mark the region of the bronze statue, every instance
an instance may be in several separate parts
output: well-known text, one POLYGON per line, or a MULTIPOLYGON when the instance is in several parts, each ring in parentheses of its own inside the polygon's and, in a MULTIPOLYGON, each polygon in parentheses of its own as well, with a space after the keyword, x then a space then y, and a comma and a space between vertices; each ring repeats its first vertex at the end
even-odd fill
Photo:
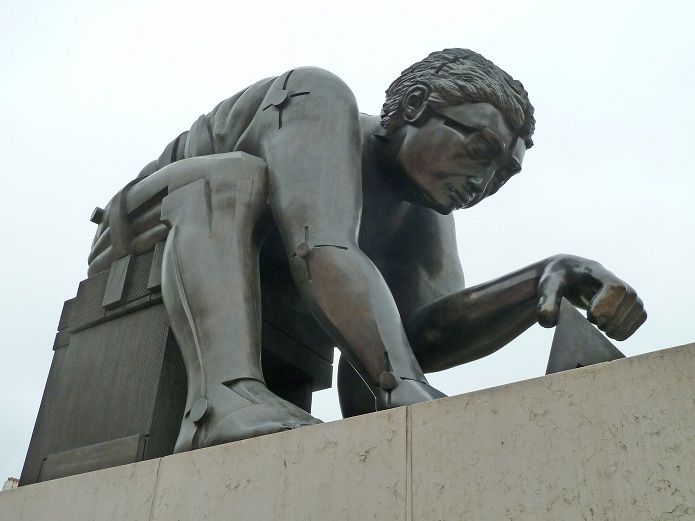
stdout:
POLYGON ((144 252, 165 239, 161 292, 185 362, 188 379, 188 400, 175 451, 183 451, 319 422, 311 415, 271 393, 264 384, 260 363, 260 323, 259 280, 263 277, 291 277, 304 305, 341 351, 339 390, 343 413, 347 416, 443 397, 428 384, 425 373, 461 365, 495 352, 537 321, 546 328, 555 325, 562 297, 587 311, 587 318, 613 339, 625 340, 647 319, 635 290, 596 262, 571 255, 556 255, 479 286, 466 288, 455 242, 453 210, 472 207, 501 188, 521 167, 525 151, 531 147, 535 120, 524 86, 479 54, 461 48, 435 52, 409 68, 389 87, 380 118, 359 113, 353 93, 337 76, 319 68, 298 68, 258 82, 224 101, 168 145, 158 160, 152 162, 95 219, 100 224, 89 259, 90 275, 108 268, 126 253, 144 252))

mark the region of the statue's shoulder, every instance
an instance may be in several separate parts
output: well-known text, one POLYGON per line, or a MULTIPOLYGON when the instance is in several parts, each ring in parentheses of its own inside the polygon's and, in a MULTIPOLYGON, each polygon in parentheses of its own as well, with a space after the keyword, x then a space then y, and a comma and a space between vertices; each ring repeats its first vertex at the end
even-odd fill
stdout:
POLYGON ((306 81, 315 81, 333 83, 344 84, 343 80, 336 74, 324 68, 316 66, 301 66, 289 70, 279 77, 280 78, 287 76, 301 78, 306 81))
POLYGON ((348 94, 352 97, 352 92, 348 85, 336 74, 323 68, 315 66, 303 66, 289 70, 278 77, 276 83, 282 83, 282 88, 289 91, 306 90, 313 88, 317 91, 326 92, 333 92, 337 94, 348 94))

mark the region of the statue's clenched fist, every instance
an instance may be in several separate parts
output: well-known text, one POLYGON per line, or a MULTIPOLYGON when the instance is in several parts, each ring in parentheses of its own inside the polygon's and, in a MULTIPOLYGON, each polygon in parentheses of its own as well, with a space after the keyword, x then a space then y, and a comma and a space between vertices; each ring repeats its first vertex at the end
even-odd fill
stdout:
POLYGON ((576 306, 587 309, 587 318, 608 336, 617 340, 624 340, 629 337, 645 322, 647 315, 642 302, 632 287, 617 277, 597 262, 579 257, 567 255, 559 255, 548 260, 546 267, 541 276, 538 286, 538 322, 545 327, 553 327, 556 323, 562 297, 566 298, 576 306))

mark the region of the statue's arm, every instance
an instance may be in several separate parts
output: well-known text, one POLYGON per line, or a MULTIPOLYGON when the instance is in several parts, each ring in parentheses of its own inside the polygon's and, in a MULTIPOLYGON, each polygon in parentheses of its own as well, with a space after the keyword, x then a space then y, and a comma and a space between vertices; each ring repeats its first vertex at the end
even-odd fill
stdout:
POLYGON ((394 290, 403 313, 405 326, 417 357, 425 372, 442 370, 481 358, 498 350, 536 322, 546 327, 555 326, 561 298, 566 296, 573 304, 588 310, 587 317, 609 336, 619 340, 629 337, 647 318, 641 301, 631 287, 596 262, 569 255, 559 255, 543 260, 504 276, 470 288, 462 288, 463 279, 453 278, 451 269, 441 269, 435 261, 437 255, 446 260, 447 264, 459 265, 453 230, 454 225, 452 216, 437 216, 422 223, 428 228, 422 236, 450 238, 428 251, 429 256, 412 261, 417 266, 407 270, 413 274, 419 274, 421 281, 411 281, 416 287, 423 288, 419 293, 408 295, 408 304, 402 304, 401 292, 394 290))
MULTIPOLYGON (((282 123, 280 127, 277 109, 273 108, 263 124, 261 144, 268 165, 270 201, 274 217, 284 241, 294 281, 312 313, 363 374, 375 382, 381 372, 388 369, 387 358, 397 375, 419 380, 422 375, 410 348, 393 298, 380 272, 358 246, 357 238, 362 208, 361 167, 361 136, 357 106, 351 90, 338 77, 319 69, 297 69, 287 81, 287 92, 308 92, 308 94, 291 98, 282 111, 282 123)), ((271 98, 277 86, 268 91, 271 98)), ((283 75, 277 81, 284 83, 283 75)))
POLYGON ((542 261, 484 284, 452 292, 433 301, 428 302, 412 312, 405 323, 407 331, 417 357, 425 372, 437 371, 457 366, 486 356, 500 349, 532 325, 537 322, 538 284, 546 262, 542 261))

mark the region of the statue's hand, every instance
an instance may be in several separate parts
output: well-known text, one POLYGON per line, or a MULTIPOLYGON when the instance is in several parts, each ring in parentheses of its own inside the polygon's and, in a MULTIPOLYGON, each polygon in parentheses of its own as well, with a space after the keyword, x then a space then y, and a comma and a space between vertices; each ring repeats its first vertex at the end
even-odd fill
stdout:
POLYGON ((556 325, 562 297, 566 298, 573 304, 587 310, 587 318, 608 336, 617 340, 624 340, 630 336, 643 324, 647 317, 643 304, 633 288, 610 272, 597 262, 575 256, 561 255, 550 259, 541 276, 538 286, 538 322, 545 327, 552 327, 556 325))

